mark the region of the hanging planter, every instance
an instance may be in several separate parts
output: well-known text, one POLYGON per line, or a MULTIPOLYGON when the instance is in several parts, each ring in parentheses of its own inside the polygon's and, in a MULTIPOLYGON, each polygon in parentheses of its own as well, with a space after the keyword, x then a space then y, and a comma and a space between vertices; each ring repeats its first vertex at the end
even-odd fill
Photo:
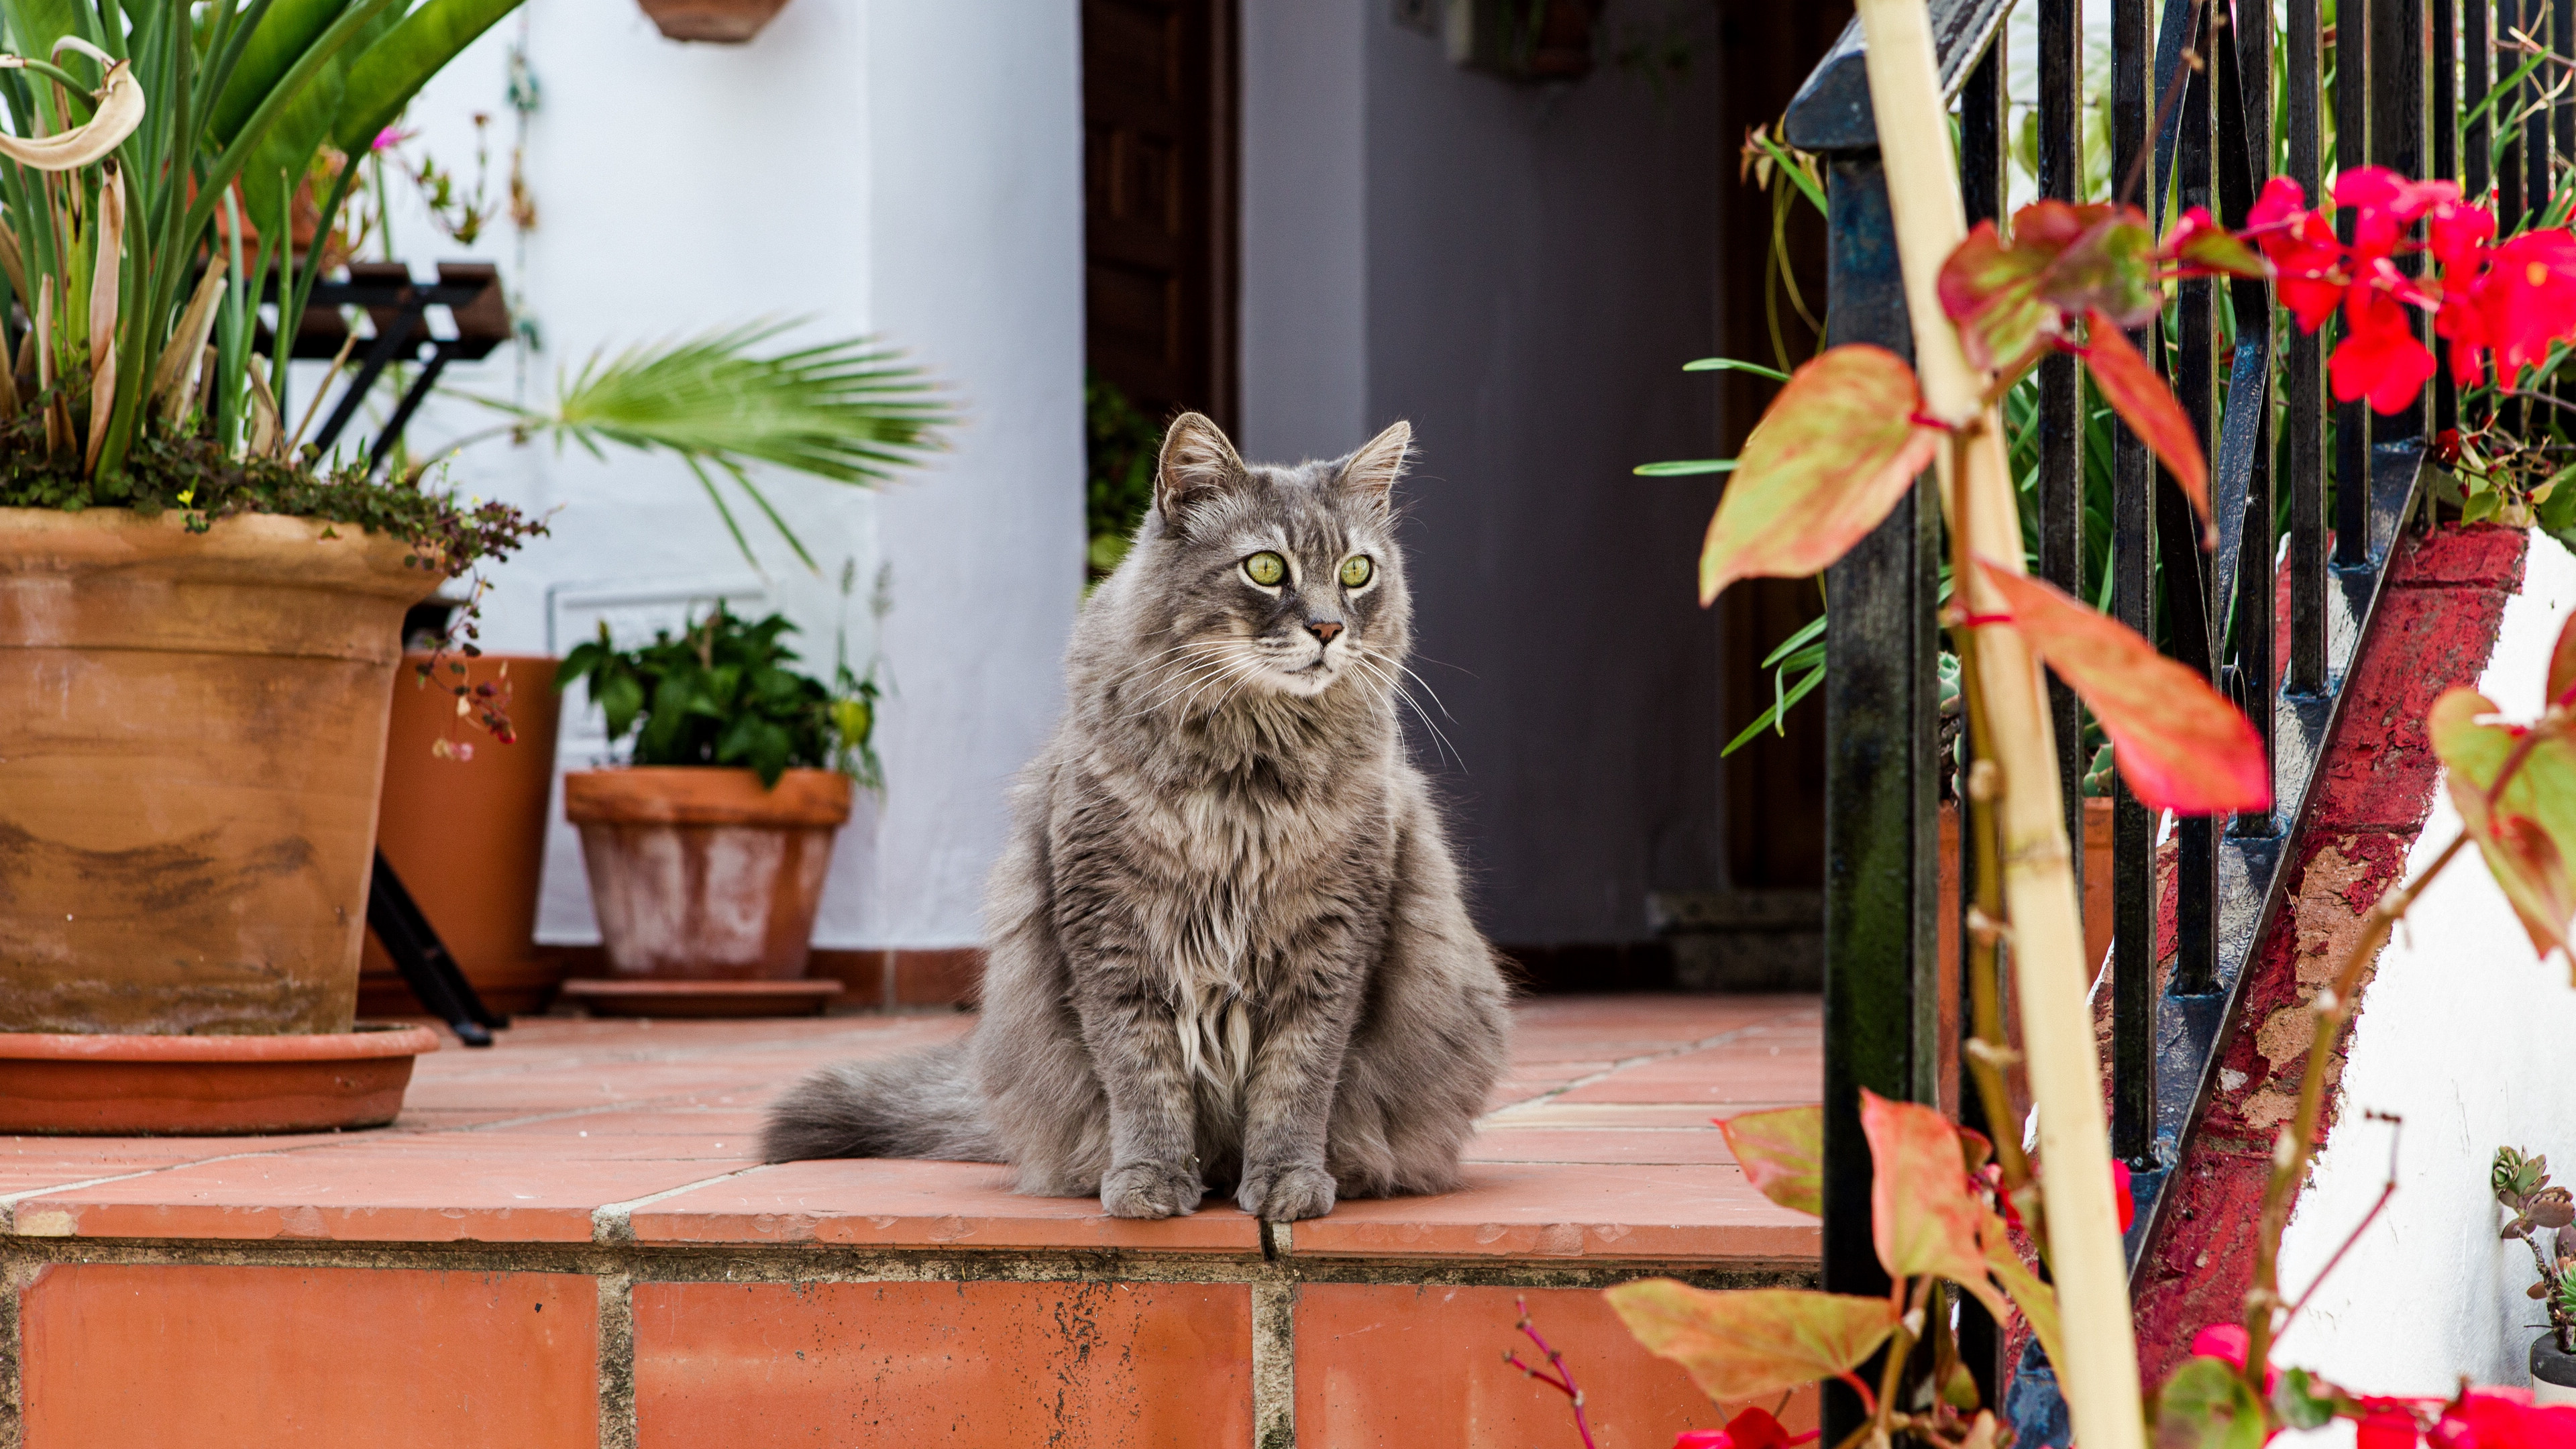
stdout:
POLYGON ((676 41, 741 44, 752 40, 782 9, 787 0, 640 0, 641 7, 663 36, 676 41))

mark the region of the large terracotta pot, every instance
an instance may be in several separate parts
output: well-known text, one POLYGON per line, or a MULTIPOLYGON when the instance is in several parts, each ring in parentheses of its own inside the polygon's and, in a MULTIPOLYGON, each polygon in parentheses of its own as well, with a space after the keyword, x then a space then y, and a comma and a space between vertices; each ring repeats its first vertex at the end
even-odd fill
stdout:
POLYGON ((567 773, 565 780, 566 813, 581 832, 586 870, 609 964, 617 977, 674 980, 792 980, 804 976, 812 929, 837 829, 851 814, 851 782, 835 771, 790 769, 767 791, 752 770, 709 767, 643 767, 567 773))
POLYGON ((405 563, 407 545, 348 526, 261 515, 229 518, 194 536, 178 514, 0 509, 0 1032, 175 1034, 347 1033, 352 1026, 388 713, 404 609, 440 583, 437 572, 405 563))
MULTIPOLYGON (((376 843, 487 1006, 501 1013, 533 1012, 547 1005, 564 974, 564 962, 538 950, 534 939, 560 703, 552 686, 558 662, 550 657, 490 655, 441 663, 438 684, 453 682, 447 663, 464 665, 463 683, 508 688, 515 743, 503 745, 455 713, 454 698, 445 688, 423 688, 416 673, 432 656, 406 653, 394 687, 376 843)), ((410 1015, 422 1010, 372 934, 364 946, 359 1009, 367 1015, 410 1015)))

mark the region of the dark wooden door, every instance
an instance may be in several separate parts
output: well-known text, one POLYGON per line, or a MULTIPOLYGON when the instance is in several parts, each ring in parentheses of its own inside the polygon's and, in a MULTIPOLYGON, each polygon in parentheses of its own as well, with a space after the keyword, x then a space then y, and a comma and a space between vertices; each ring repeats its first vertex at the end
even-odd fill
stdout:
POLYGON ((1087 356, 1090 367, 1158 422, 1183 409, 1200 410, 1233 427, 1236 401, 1236 44, 1233 0, 1083 0, 1087 356))

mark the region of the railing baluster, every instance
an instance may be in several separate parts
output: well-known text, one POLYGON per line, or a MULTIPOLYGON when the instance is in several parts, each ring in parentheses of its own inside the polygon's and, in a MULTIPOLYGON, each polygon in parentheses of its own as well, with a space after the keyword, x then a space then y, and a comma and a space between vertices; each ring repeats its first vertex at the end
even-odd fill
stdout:
MULTIPOLYGON (((2518 119, 2532 85, 2527 77, 2504 87, 2489 115, 2502 141, 2495 155, 2499 234, 2508 234, 2520 228, 2529 208, 2525 191, 2527 169, 2523 160, 2525 131, 2518 119)), ((2525 4, 2537 5, 2538 0, 2494 0, 2495 74, 2500 79, 2517 74, 2524 59, 2518 53, 2501 49, 2522 29, 2525 4)))
MULTIPOLYGON (((2339 567, 2357 566, 2367 559, 2367 521, 2370 421, 2365 404, 2358 401, 2338 404, 2335 415, 2335 500, 2333 561, 2339 567)), ((2337 167, 2344 172, 2368 165, 2372 81, 2371 28, 2366 19, 2341 7, 2337 29, 2335 98, 2337 167)), ((2348 246, 2353 240, 2354 217, 2349 209, 2337 210, 2337 233, 2348 246)))
MULTIPOLYGON (((2201 546, 2202 526, 2185 494, 2158 469, 2155 528, 2168 630, 2167 653, 2205 677, 2214 680, 2212 569, 2201 546)), ((2217 820, 2197 816, 2178 821, 2175 991, 2202 995, 2213 988, 2216 948, 2217 820)), ((2177 112, 2176 176, 2180 211, 2211 205, 2212 190, 2215 71, 2208 61, 2219 33, 2203 0, 2166 0, 2169 15, 2178 7, 2194 15, 2190 46, 2204 62, 2188 70, 2177 112)), ((2216 280, 2202 277, 2184 280, 2178 288, 2176 350, 2169 367, 2175 389, 2200 438, 2205 459, 2218 457, 2216 280)), ((2144 1021, 2152 1054, 2153 1014, 2144 1021)))
MULTIPOLYGON (((2291 651, 2286 687, 2292 693, 2322 695, 2326 687, 2324 496, 2326 473, 2324 335, 2291 327, 2287 341, 2286 467, 2291 489, 2291 651)), ((2320 204, 2323 190, 2321 0, 2286 0, 2286 146, 2291 176, 2303 187, 2311 205, 2320 204)))
MULTIPOLYGON (((2371 91, 2370 162, 2410 178, 2425 177, 2425 87, 2424 0, 2370 0, 2371 91)), ((2420 394, 2402 409, 2371 418, 2371 435, 2374 445, 2425 434, 2424 397, 2420 394)), ((2430 316, 2418 309, 2406 308, 2406 313, 2421 342, 2431 343, 2430 316)), ((2400 269, 2410 274, 2420 273, 2422 258, 2411 251, 2397 258, 2400 269)))
MULTIPOLYGON (((2120 778, 2114 793, 2114 1058, 2113 1151, 2126 1160, 2143 1161, 2152 1150, 2155 1097, 2153 1031, 2157 959, 2154 818, 2120 778)), ((2115 426, 2113 457, 2113 541, 2114 611, 2119 620, 2142 633, 2153 634, 2154 465, 2141 440, 2126 426, 2115 426)), ((2149 0, 2112 0, 2111 176, 2118 187, 2153 144, 2149 0)), ((2154 348, 2153 331, 2143 330, 2133 340, 2154 348)))
MULTIPOLYGON (((2237 349, 2230 385, 2229 434, 2242 440, 2246 432, 2239 407, 2253 413, 2235 578, 2218 582, 2233 595, 2232 609, 2219 614, 2221 636, 2233 617, 2235 697, 2258 732, 2266 761, 2278 761, 2274 705, 2277 683, 2274 568, 2278 538, 2273 459, 2273 291, 2267 280, 2239 277, 2228 285, 2237 349), (2240 402, 2238 392, 2249 378, 2258 395, 2240 402)), ((2260 20, 2232 28, 2233 45, 2221 45, 2219 131, 2223 223, 2243 226, 2260 182, 2272 169, 2272 26, 2260 20)), ((2269 812, 2239 816, 2230 828, 2240 835, 2269 835, 2275 827, 2269 812)), ((2231 453, 2221 448, 2222 472, 2231 453)))
MULTIPOLYGON (((2462 70, 2461 95, 2463 112, 2483 106, 2493 83, 2489 0, 2458 0, 2462 14, 2461 54, 2462 70)), ((2494 129, 2493 108, 2482 109, 2467 122, 2462 140, 2462 175, 2464 194, 2472 201, 2484 200, 2494 188, 2492 153, 2494 129)))
MULTIPOLYGON (((2548 43, 2551 53, 2562 60, 2576 59, 2576 0, 2558 0, 2552 7, 2548 43)), ((2563 95, 2552 107, 2552 127, 2556 157, 2562 161, 2576 156, 2576 104, 2563 95)), ((2557 85, 2569 74, 2568 67, 2552 63, 2536 73, 2546 84, 2557 85)), ((2547 188, 2535 188, 2535 210, 2547 207, 2547 188)))
MULTIPOLYGON (((2552 154, 2551 119, 2549 106, 2538 104, 2549 86, 2557 80, 2545 64, 2520 87, 2522 99, 2533 107, 2523 125, 2522 155, 2525 168, 2524 199, 2529 216, 2535 219, 2547 211, 2552 193, 2551 162, 2552 154)), ((2549 0, 2522 0, 2522 32, 2529 40, 2548 46, 2552 28, 2549 0)), ((2517 66, 2527 57, 2516 55, 2517 66)))
MULTIPOLYGON (((2430 0, 2432 175, 2459 181, 2459 103, 2455 8, 2462 0, 2430 0)), ((2433 428, 2438 432, 2457 428, 2457 388, 2450 373, 2450 344, 2447 338, 2436 338, 2434 342, 2439 369, 2436 374, 2433 428)))
MULTIPOLYGON (((2084 435, 2078 367, 2074 357, 2053 353, 2038 368, 2040 570, 2044 578, 2077 597, 2085 597, 2084 435)), ((2040 196, 2065 201, 2080 200, 2082 142, 2082 0, 2037 0, 2037 179, 2040 196)), ((2080 899, 2083 885, 2084 808, 2081 781, 2092 763, 2083 745, 2081 706, 2071 689, 2051 674, 2049 695, 2070 841, 2076 845, 2072 864, 2080 899)))

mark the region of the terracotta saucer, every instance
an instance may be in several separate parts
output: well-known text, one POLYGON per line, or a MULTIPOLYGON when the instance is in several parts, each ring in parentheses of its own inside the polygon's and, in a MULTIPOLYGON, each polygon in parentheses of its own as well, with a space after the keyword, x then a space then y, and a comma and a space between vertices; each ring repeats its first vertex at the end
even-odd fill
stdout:
POLYGON ((436 1034, 420 1026, 362 1024, 349 1033, 293 1035, 168 1035, 0 1033, 0 1133, 82 1135, 223 1135, 304 1132, 387 1125, 398 1115, 417 1055, 439 1049, 436 1034))
POLYGON ((560 998, 597 1016, 677 1018, 730 1018, 817 1015, 844 987, 833 980, 644 979, 592 978, 565 981, 560 998))

